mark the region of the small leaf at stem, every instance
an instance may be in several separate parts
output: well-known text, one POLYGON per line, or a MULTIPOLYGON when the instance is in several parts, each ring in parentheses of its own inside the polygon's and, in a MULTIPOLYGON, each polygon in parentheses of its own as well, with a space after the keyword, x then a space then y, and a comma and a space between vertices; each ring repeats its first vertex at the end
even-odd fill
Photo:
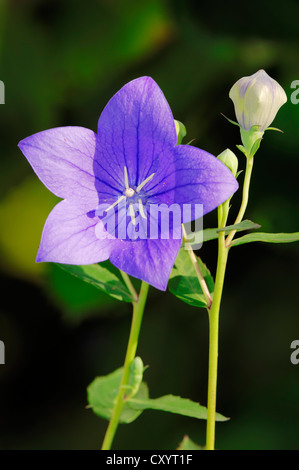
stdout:
POLYGON ((224 227, 220 229, 216 228, 208 228, 203 230, 203 242, 215 239, 217 239, 220 231, 225 231, 225 234, 227 234, 232 230, 240 231, 256 229, 260 228, 261 226, 249 220, 243 220, 243 221, 237 224, 224 227))
POLYGON ((257 233, 253 233, 245 235, 232 241, 231 246, 236 246, 241 245, 247 243, 255 242, 278 243, 289 243, 299 241, 299 232, 291 233, 263 233, 259 232, 257 233))

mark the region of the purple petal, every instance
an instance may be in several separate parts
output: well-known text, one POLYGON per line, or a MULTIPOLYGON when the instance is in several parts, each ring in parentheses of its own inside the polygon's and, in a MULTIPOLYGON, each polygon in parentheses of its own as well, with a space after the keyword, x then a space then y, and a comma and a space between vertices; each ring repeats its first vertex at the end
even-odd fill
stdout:
POLYGON ((213 210, 230 197, 238 188, 238 183, 228 168, 214 156, 204 151, 189 145, 178 145, 173 151, 175 159, 175 171, 171 169, 165 179, 165 185, 166 189, 158 188, 155 197, 156 200, 167 195, 173 204, 179 204, 182 210, 182 222, 188 222, 195 219, 195 207, 198 203, 203 205, 203 215, 213 210), (173 182, 174 171, 176 177, 175 182, 171 187, 169 181, 173 182), (185 210, 188 206, 192 211, 185 210))
POLYGON ((78 201, 82 200, 90 202, 90 208, 94 207, 97 203, 98 199, 95 187, 95 179, 93 167, 94 163, 94 156, 96 144, 96 134, 92 131, 88 129, 80 127, 61 127, 47 130, 33 135, 23 140, 19 143, 19 147, 29 162, 40 179, 48 189, 60 198, 67 198, 71 197, 78 201))
MULTIPOLYGON (((170 149, 176 145, 177 138, 173 116, 169 106, 162 92, 154 80, 149 77, 142 77, 128 83, 117 93, 110 100, 100 116, 98 124, 98 134, 96 160, 101 170, 101 176, 104 181, 122 192, 125 190, 124 167, 128 170, 129 185, 133 187, 137 186, 153 173, 166 171, 173 159, 170 149)), ((148 186, 157 184, 156 174, 148 186)), ((101 184, 96 184, 100 197, 102 190, 101 184)), ((115 198, 108 201, 114 203, 115 198)))
POLYGON ((100 262, 108 259, 111 251, 111 245, 112 241, 109 239, 99 239, 99 226, 100 222, 99 218, 94 216, 94 212, 88 212, 85 205, 78 206, 77 202, 64 200, 56 205, 48 217, 44 227, 40 246, 37 257, 38 262, 44 261, 51 262, 80 265, 89 264, 100 262))
POLYGON ((117 240, 113 242, 113 251, 109 259, 114 265, 128 274, 146 282, 160 290, 165 291, 167 287, 168 280, 182 241, 181 237, 177 239, 159 240, 141 240, 133 242, 117 240))

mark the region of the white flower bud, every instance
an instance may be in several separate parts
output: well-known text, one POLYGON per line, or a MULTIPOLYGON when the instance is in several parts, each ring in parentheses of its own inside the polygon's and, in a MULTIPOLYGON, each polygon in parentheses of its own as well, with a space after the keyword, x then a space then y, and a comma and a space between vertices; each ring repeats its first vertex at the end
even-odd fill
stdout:
POLYGON ((258 126, 260 131, 264 131, 273 121, 280 107, 288 100, 285 92, 278 82, 273 79, 263 70, 260 70, 253 75, 239 79, 233 86, 230 91, 229 95, 233 102, 238 123, 246 131, 250 130, 252 126, 258 126))

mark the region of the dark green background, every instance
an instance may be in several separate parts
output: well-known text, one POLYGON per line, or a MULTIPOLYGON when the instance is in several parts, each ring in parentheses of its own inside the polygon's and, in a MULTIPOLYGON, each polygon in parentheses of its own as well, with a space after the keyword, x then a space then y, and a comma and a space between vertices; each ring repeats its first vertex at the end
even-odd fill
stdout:
MULTIPOLYGON (((1 166, 0 179, 0 257, 1 279, 0 336, 6 347, 6 364, 0 367, 0 448, 5 449, 97 449, 103 438, 107 423, 86 410, 86 387, 96 375, 103 375, 122 365, 129 331, 130 305, 117 302, 80 283, 53 265, 34 263, 44 221, 57 200, 41 184, 16 146, 18 141, 36 132, 56 126, 79 125, 96 130, 98 117, 110 97, 129 80, 144 75, 152 76, 162 89, 177 119, 185 123, 189 140, 196 139, 194 144, 216 155, 226 148, 240 143, 238 128, 228 123, 220 113, 234 119, 233 105, 227 94, 235 81, 262 68, 283 86, 289 98, 273 123, 285 133, 267 133, 256 158, 247 217, 261 224, 263 231, 298 231, 298 162, 299 106, 291 103, 291 82, 299 79, 298 52, 298 28, 299 4, 294 1, 229 3, 155 0, 49 1, 36 0, 0 1, 0 78, 5 84, 6 103, 0 107, 1 166)), ((299 367, 290 363, 290 343, 299 337, 298 284, 298 244, 286 245, 251 244, 232 249, 227 273, 220 324, 218 411, 231 417, 230 421, 217 425, 217 449, 299 449, 299 367)), ((171 392, 206 404, 208 314, 152 288, 144 318, 138 352, 149 367, 145 376, 153 398, 171 392)), ((205 422, 154 411, 146 411, 134 424, 120 426, 113 447, 120 449, 175 449, 186 433, 201 445, 205 439, 205 422)), ((216 243, 208 242, 199 253, 214 273, 216 257, 216 243)), ((216 211, 204 218, 204 227, 216 225, 216 211)), ((238 193, 233 200, 230 222, 234 219, 240 198, 238 193)), ((244 168, 244 156, 239 151, 240 168, 244 168)))

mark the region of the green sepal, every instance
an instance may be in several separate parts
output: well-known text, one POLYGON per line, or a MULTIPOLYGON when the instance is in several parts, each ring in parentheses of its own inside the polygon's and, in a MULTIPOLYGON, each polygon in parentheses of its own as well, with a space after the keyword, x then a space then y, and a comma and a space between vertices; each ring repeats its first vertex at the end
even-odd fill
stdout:
POLYGON ((255 154, 259 148, 262 140, 262 138, 258 139, 253 143, 253 144, 250 151, 249 157, 252 158, 255 154))
POLYGON ((241 127, 239 123, 234 121, 230 119, 222 113, 220 113, 224 118, 232 124, 237 126, 240 127, 241 127))
POLYGON ((269 127, 265 129, 265 131, 272 130, 273 131, 277 131, 281 133, 284 133, 281 129, 273 127, 269 127))
POLYGON ((246 150, 244 146, 242 145, 236 145, 236 146, 247 158, 246 150))
POLYGON ((242 143, 243 143, 243 147, 245 150, 247 158, 251 158, 254 156, 260 145, 264 132, 259 130, 259 126, 252 126, 250 130, 244 130, 241 126, 240 130, 242 143))

